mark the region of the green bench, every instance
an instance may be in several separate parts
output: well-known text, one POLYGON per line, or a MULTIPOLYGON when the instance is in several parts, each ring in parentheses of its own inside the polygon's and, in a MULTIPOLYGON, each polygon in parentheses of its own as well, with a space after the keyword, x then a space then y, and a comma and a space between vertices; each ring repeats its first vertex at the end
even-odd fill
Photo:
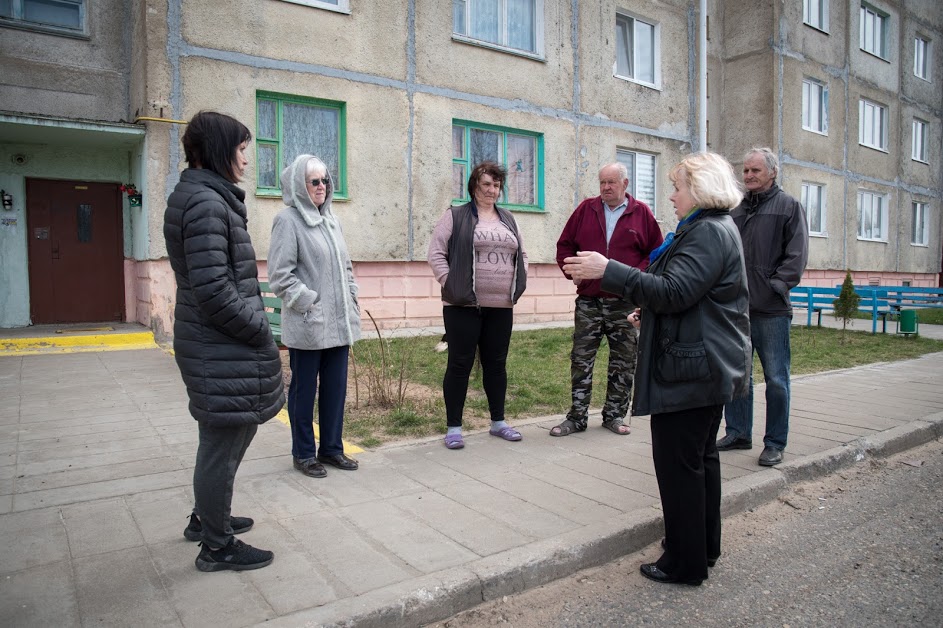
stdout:
POLYGON ((285 348, 281 341, 281 318, 282 300, 274 295, 268 283, 260 281, 259 284, 264 307, 276 344, 281 348, 285 348))

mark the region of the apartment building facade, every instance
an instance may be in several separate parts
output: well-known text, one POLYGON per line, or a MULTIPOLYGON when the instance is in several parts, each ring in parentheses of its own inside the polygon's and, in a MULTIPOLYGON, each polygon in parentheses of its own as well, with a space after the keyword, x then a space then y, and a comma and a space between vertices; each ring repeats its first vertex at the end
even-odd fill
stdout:
MULTIPOLYGON (((569 214, 582 198, 598 194, 597 170, 619 159, 630 171, 630 193, 649 203, 665 232, 675 227, 666 172, 686 153, 698 149, 698 3, 687 1, 484 0, 360 2, 353 0, 202 0, 12 0, 0 4, 0 63, 10 70, 0 77, 0 185, 13 197, 0 230, 0 287, 11 297, 0 304, 0 328, 81 320, 136 320, 167 336, 172 328, 174 287, 161 232, 165 200, 184 164, 180 141, 184 121, 203 108, 231 114, 252 129, 254 154, 245 179, 250 230, 264 277, 271 221, 282 206, 277 173, 298 153, 313 152, 326 161, 337 184, 334 207, 346 231, 363 305, 383 327, 440 324, 442 302, 424 259, 433 225, 450 204, 465 201, 464 180, 476 160, 496 158, 510 169, 505 202, 517 217, 531 264, 528 289, 515 311, 518 322, 570 319, 575 289, 554 264, 555 242, 569 214), (90 294, 101 309, 89 313, 71 305, 90 294), (141 199, 129 199, 117 186, 132 183, 141 199)), ((814 221, 810 278, 827 283, 850 267, 866 282, 936 284, 941 252, 941 62, 934 46, 943 37, 943 16, 933 0, 867 5, 885 17, 883 57, 857 45, 858 3, 800 0, 775 7, 748 8, 717 0, 709 4, 708 146, 738 163, 749 146, 770 145, 782 157, 781 185, 806 204, 814 221), (828 26, 808 24, 806 3, 827 3, 828 26), (928 45, 912 59, 902 42, 920 36, 928 45), (859 229, 859 200, 868 211, 867 229, 859 229), (869 126, 858 133, 859 101, 869 126), (905 75, 922 64, 927 76, 905 75)))

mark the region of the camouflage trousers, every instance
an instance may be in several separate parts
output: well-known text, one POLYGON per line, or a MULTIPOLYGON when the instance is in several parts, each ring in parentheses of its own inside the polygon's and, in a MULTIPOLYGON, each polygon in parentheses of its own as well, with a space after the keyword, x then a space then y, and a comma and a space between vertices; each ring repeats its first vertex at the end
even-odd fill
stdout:
POLYGON ((623 419, 629 414, 638 345, 638 332, 626 318, 635 310, 634 306, 618 298, 597 298, 580 296, 576 298, 573 343, 571 358, 572 407, 566 417, 585 428, 592 392, 593 371, 597 352, 604 335, 609 345, 608 382, 605 403, 602 410, 603 421, 623 419))

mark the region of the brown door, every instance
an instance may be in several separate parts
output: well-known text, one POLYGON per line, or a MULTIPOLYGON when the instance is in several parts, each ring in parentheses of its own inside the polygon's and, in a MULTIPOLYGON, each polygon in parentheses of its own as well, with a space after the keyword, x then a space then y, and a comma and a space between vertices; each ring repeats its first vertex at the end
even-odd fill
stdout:
POLYGON ((33 324, 49 324, 124 320, 124 306, 122 204, 117 184, 34 179, 27 179, 26 184, 31 319, 33 324))

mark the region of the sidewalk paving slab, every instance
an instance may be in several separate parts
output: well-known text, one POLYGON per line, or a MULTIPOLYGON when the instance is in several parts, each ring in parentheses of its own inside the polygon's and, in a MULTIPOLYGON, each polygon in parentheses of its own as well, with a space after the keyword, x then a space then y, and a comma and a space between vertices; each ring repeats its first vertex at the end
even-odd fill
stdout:
MULTIPOLYGON (((465 450, 446 451, 440 437, 388 446, 358 454, 362 467, 354 473, 329 468, 327 479, 306 478, 291 468, 289 429, 277 420, 262 425, 237 477, 233 513, 255 517, 256 525, 243 539, 276 552, 275 563, 261 571, 203 574, 192 565, 199 548, 181 538, 192 504, 191 481, 197 434, 173 358, 160 349, 0 357, 0 390, 14 402, 0 411, 0 543, 8 548, 0 569, 0 613, 5 625, 268 626, 415 626, 439 620, 486 600, 512 594, 637 550, 657 541, 663 533, 647 417, 633 417, 631 436, 616 436, 601 428, 595 414, 587 431, 560 439, 547 435, 561 415, 518 422, 524 441, 509 444, 484 432, 467 435, 465 450)), ((887 456, 943 436, 943 352, 915 359, 794 378, 790 440, 784 464, 769 470, 755 464, 762 447, 763 386, 757 386, 754 449, 721 453, 725 517, 776 498, 789 483, 818 477, 871 458, 887 456)))

